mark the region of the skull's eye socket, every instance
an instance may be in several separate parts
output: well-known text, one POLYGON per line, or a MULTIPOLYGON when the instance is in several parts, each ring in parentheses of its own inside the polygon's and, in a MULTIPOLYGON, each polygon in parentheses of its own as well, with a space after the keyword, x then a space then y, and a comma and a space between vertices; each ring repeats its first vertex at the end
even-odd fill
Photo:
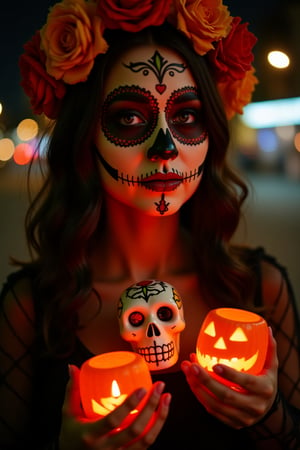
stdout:
POLYGON ((168 307, 160 307, 157 312, 157 314, 158 318, 162 321, 170 321, 173 317, 173 311, 168 307))
POLYGON ((132 326, 137 327, 141 325, 144 321, 144 316, 141 312, 135 311, 136 312, 132 312, 129 316, 129 322, 132 326))

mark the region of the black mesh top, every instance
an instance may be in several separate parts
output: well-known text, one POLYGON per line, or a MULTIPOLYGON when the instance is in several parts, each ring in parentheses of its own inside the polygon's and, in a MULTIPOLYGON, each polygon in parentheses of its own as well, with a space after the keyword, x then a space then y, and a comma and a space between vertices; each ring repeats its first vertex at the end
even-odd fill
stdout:
MULTIPOLYGON (((74 364, 78 366, 93 355, 78 341, 75 349, 69 357, 57 359, 47 356, 39 325, 39 302, 28 288, 32 274, 23 270, 11 274, 4 285, 0 298, 0 370, 1 374, 0 395, 0 450, 13 450, 29 448, 35 450, 58 449, 57 440, 59 433, 62 406, 66 384, 68 380, 68 364, 74 364), (24 292, 22 285, 27 286, 24 292), (22 297, 17 295, 22 291, 22 297)), ((251 260, 257 269, 257 276, 260 281, 260 261, 267 261, 278 269, 281 279, 281 289, 277 292, 275 306, 266 316, 278 345, 279 369, 279 398, 284 407, 284 412, 276 434, 269 432, 267 419, 252 427, 238 431, 230 428, 208 414, 192 393, 182 372, 177 372, 153 375, 154 380, 159 379, 166 382, 166 391, 173 393, 170 414, 160 435, 151 449, 160 450, 169 448, 182 450, 197 449, 207 450, 220 448, 224 450, 285 449, 300 449, 300 365, 299 342, 300 325, 295 299, 285 269, 260 248, 252 251, 251 260)), ((264 287, 261 281, 255 299, 256 307, 263 305, 264 287)))

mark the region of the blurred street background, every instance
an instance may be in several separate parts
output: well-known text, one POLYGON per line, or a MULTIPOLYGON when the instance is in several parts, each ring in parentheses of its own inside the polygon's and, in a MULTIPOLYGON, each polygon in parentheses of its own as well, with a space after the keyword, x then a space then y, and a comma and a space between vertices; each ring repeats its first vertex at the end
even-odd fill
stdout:
MULTIPOLYGON (((245 206, 246 223, 242 222, 236 236, 237 241, 255 246, 262 246, 287 269, 300 305, 300 26, 300 0, 242 0, 223 0, 233 15, 242 17, 244 22, 249 22, 249 28, 259 39, 254 49, 256 74, 259 80, 252 102, 245 110, 243 116, 232 119, 231 126, 232 130, 231 157, 253 187, 245 206)), ((20 87, 18 61, 23 45, 45 22, 48 8, 56 2, 47 0, 29 0, 25 2, 19 1, 3 5, 0 17, 0 43, 1 64, 0 87, 0 285, 13 269, 9 262, 10 255, 22 259, 28 257, 24 232, 24 216, 28 204, 26 178, 30 158, 47 121, 44 117, 37 117, 31 114, 28 101, 20 87)), ((38 184, 38 177, 33 177, 33 192, 38 184)))

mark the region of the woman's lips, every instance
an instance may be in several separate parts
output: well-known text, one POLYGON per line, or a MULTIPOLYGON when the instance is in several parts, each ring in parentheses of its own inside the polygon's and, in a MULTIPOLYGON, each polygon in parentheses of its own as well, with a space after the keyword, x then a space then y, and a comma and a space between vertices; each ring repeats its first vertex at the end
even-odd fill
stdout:
POLYGON ((157 173, 143 179, 141 184, 148 189, 158 192, 165 192, 174 190, 181 184, 183 180, 182 176, 172 173, 163 174, 161 173, 157 173))

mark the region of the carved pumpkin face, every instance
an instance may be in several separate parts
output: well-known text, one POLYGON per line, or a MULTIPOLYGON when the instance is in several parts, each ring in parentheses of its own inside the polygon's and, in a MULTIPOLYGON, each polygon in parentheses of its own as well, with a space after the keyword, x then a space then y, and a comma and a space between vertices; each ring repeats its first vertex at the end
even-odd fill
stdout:
POLYGON ((198 361, 200 365, 210 372, 213 372, 213 366, 219 363, 232 367, 236 370, 256 374, 260 373, 264 365, 268 343, 268 328, 264 319, 255 313, 243 310, 231 308, 218 308, 209 312, 203 323, 199 333, 196 352, 198 361))
MULTIPOLYGON (((87 418, 99 418, 99 416, 104 416, 115 409, 119 405, 136 389, 143 386, 147 391, 151 389, 152 383, 151 376, 147 365, 142 356, 133 352, 117 351, 98 355, 84 362, 80 370, 80 393, 83 409, 87 418)), ((142 406, 143 400, 137 408, 137 410, 142 406)))

